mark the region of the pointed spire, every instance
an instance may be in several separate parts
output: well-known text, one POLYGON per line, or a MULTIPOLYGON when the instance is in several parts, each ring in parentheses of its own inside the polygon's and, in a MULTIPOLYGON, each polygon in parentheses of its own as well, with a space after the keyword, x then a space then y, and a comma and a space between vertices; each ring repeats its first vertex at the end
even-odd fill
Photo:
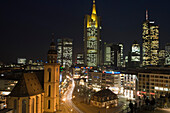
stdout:
POLYGON ((52 42, 54 42, 54 33, 52 33, 52 42))
POLYGON ((146 8, 146 20, 148 20, 148 10, 146 8))
POLYGON ((54 40, 54 33, 52 33, 52 40, 50 45, 50 49, 55 49, 55 45, 56 47, 54 40))
POLYGON ((95 0, 93 0, 93 5, 92 14, 96 14, 96 9, 95 0))

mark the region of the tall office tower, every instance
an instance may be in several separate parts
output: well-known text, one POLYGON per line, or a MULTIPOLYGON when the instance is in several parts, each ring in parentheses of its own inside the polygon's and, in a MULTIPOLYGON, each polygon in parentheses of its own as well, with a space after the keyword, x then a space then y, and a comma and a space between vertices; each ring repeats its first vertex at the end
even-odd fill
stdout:
POLYGON ((61 66, 62 65, 65 69, 66 66, 71 67, 72 63, 73 53, 73 40, 68 38, 60 38, 62 39, 58 39, 57 42, 57 50, 58 58, 57 56, 58 62, 58 64, 59 62, 61 66))
POLYGON ((165 46, 165 58, 166 56, 165 61, 165 65, 170 65, 170 43, 167 43, 165 46))
POLYGON ((84 65, 84 58, 83 53, 77 53, 76 64, 79 65, 84 65))
POLYGON ((154 24, 154 21, 152 21, 148 20, 148 11, 146 11, 146 20, 143 24, 143 31, 142 35, 143 43, 143 66, 156 65, 158 65, 159 59, 158 55, 159 45, 159 26, 154 24))
POLYGON ((161 66, 165 65, 165 63, 166 53, 164 49, 163 49, 159 51, 159 65, 161 65, 161 66))
POLYGON ((121 43, 117 44, 119 45, 121 49, 120 58, 120 67, 126 67, 124 65, 124 61, 123 48, 123 44, 121 43))
POLYGON ((119 44, 115 44, 111 43, 107 44, 105 41, 104 46, 104 65, 109 66, 120 67, 121 65, 121 46, 120 48, 119 44))
POLYGON ((89 67, 90 66, 91 66, 95 67, 100 65, 101 61, 101 49, 102 51, 101 46, 101 39, 100 35, 101 25, 101 20, 99 16, 97 16, 96 11, 95 0, 93 0, 93 4, 92 13, 91 15, 86 15, 84 19, 84 57, 85 65, 89 67))
POLYGON ((131 53, 131 59, 130 63, 131 67, 139 67, 140 65, 140 46, 136 41, 132 44, 131 53))
POLYGON ((53 39, 51 43, 50 48, 48 52, 47 61, 48 62, 44 64, 44 93, 45 91, 44 98, 44 109, 45 113, 53 113, 57 111, 58 109, 59 111, 59 81, 60 69, 60 65, 61 64, 57 63, 57 52, 56 47, 54 41, 54 36, 53 39))

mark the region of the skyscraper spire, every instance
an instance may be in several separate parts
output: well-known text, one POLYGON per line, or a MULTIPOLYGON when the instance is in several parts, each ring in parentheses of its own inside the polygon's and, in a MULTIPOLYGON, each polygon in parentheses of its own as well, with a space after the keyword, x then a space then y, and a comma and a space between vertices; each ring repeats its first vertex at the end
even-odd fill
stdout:
POLYGON ((97 19, 96 9, 95 0, 93 0, 93 6, 92 10, 91 19, 94 21, 98 20, 97 19))
POLYGON ((52 33, 52 42, 54 42, 54 33, 52 33))
POLYGON ((146 20, 148 20, 148 10, 146 8, 146 20))
POLYGON ((93 0, 93 5, 92 14, 96 14, 96 9, 95 0, 93 0))

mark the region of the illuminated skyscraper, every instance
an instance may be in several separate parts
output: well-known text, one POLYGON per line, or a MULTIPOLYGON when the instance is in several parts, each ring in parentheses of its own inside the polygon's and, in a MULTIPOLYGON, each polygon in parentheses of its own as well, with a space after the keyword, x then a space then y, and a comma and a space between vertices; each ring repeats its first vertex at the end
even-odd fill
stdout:
POLYGON ((101 61, 101 40, 100 36, 101 24, 101 20, 99 16, 97 16, 96 11, 95 0, 93 0, 93 4, 92 13, 91 15, 86 15, 84 21, 84 51, 85 65, 90 66, 91 66, 95 67, 100 65, 101 61))
POLYGON ((79 53, 77 54, 76 63, 78 65, 84 65, 84 58, 83 53, 79 53))
POLYGON ((120 67, 124 67, 124 66, 123 63, 124 65, 124 61, 123 48, 124 48, 122 43, 120 43, 118 44, 121 50, 120 55, 120 67))
POLYGON ((152 21, 148 20, 148 11, 146 11, 146 20, 143 24, 143 31, 142 35, 143 43, 143 66, 156 65, 158 65, 159 59, 158 53, 159 47, 159 26, 154 24, 154 21, 152 21))
POLYGON ((107 66, 121 67, 121 52, 122 54, 121 49, 122 49, 120 45, 119 44, 115 44, 111 43, 107 44, 105 41, 104 46, 104 65, 107 66))
POLYGON ((165 46, 165 58, 166 56, 165 61, 165 65, 170 65, 170 43, 167 43, 165 46))
POLYGON ((164 65, 165 65, 166 52, 165 49, 163 49, 159 51, 159 65, 163 66, 164 65))
POLYGON ((58 63, 60 63, 60 65, 62 65, 65 69, 66 66, 71 67, 72 63, 73 48, 73 40, 68 38, 61 38, 63 39, 58 39, 57 42, 57 51, 58 57, 57 55, 58 63))
POLYGON ((129 62, 130 67, 139 67, 140 65, 140 46, 136 41, 132 44, 131 53, 130 64, 129 62))

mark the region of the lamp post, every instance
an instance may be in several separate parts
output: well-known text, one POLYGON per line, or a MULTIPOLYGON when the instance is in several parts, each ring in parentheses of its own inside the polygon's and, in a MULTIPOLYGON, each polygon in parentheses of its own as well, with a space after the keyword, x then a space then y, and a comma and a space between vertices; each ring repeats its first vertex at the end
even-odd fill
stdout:
POLYGON ((108 110, 109 106, 106 106, 106 113, 107 113, 107 108, 108 110))

